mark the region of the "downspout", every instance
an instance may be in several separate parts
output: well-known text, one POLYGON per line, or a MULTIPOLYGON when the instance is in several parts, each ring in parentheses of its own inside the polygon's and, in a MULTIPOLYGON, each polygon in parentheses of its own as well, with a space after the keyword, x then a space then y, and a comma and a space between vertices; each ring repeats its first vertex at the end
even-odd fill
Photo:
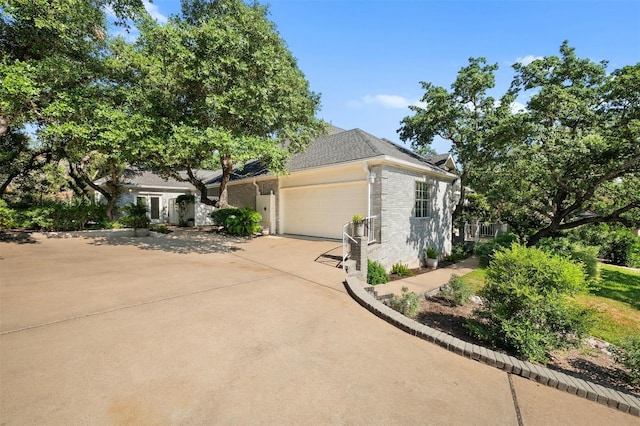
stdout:
POLYGON ((367 212, 366 217, 370 217, 371 215, 371 179, 370 181, 371 171, 367 161, 365 161, 363 165, 364 168, 367 173, 367 178, 366 176, 367 184, 367 212))
POLYGON ((259 186, 256 182, 256 180, 255 178, 252 182, 253 186, 254 185, 256 189, 256 196, 257 196, 261 195, 259 186))

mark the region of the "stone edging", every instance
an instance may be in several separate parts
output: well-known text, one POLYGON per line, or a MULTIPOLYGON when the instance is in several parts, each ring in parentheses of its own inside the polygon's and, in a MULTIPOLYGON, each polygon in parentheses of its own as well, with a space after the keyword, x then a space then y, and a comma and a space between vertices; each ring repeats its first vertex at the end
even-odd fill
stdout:
POLYGON ((382 319, 410 334, 438 345, 452 352, 502 370, 578 396, 592 401, 596 401, 604 405, 635 416, 640 417, 640 399, 632 395, 621 392, 581 379, 556 371, 466 342, 413 320, 386 306, 366 291, 358 279, 349 275, 344 283, 349 294, 361 305, 382 319))

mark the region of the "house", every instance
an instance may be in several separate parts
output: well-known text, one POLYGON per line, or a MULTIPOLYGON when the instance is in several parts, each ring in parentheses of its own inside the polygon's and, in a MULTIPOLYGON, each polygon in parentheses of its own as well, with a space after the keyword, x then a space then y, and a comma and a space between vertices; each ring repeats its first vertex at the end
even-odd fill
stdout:
MULTIPOLYGON (((199 193, 193 185, 188 182, 183 182, 171 178, 165 179, 151 172, 132 169, 126 169, 121 179, 122 193, 118 199, 117 206, 122 206, 133 203, 142 203, 148 206, 151 223, 167 223, 175 225, 180 225, 181 219, 193 226, 213 225, 210 215, 214 207, 200 203, 199 193), (195 204, 188 204, 182 219, 176 201, 178 196, 193 194, 196 200, 195 204)), ((200 170, 196 172, 205 180, 209 180, 220 174, 220 171, 200 170)), ((103 197, 100 193, 96 191, 95 196, 96 201, 101 201, 103 197)), ((99 185, 104 184, 105 178, 95 181, 99 185)))
MULTIPOLYGON (((423 262, 425 247, 435 247, 443 256, 451 251, 451 219, 455 198, 455 164, 450 154, 426 158, 388 140, 378 138, 360 129, 344 130, 332 126, 327 134, 313 141, 304 152, 294 155, 288 160, 288 175, 277 176, 270 173, 260 161, 250 162, 232 172, 228 186, 228 203, 233 206, 254 208, 262 214, 262 224, 273 234, 288 234, 341 240, 354 213, 369 218, 369 258, 378 261, 389 270, 394 263, 402 263, 414 268, 423 262)), ((153 222, 179 223, 175 200, 179 194, 196 194, 196 202, 186 216, 193 219, 196 226, 211 224, 210 213, 213 209, 199 202, 198 192, 188 183, 163 178, 148 172, 136 172, 123 179, 124 192, 119 204, 126 204, 141 199, 150 207, 150 215, 153 222)), ((219 196, 221 173, 217 171, 198 171, 205 179, 209 197, 214 199, 219 196)))
MULTIPOLYGON (((263 225, 269 227, 271 233, 300 235, 342 240, 344 230, 354 214, 372 218, 370 230, 373 243, 369 248, 369 258, 379 261, 386 269, 399 262, 415 268, 422 262, 424 248, 432 246, 444 255, 451 252, 451 227, 457 177, 453 172, 455 165, 450 154, 428 158, 422 157, 388 140, 378 138, 360 129, 344 130, 332 126, 328 134, 313 141, 304 152, 292 156, 288 164, 289 175, 274 176, 258 161, 251 162, 236 170, 231 177, 228 187, 229 204, 241 207, 253 207, 263 215, 263 225)), ((210 196, 219 196, 220 175, 207 182, 210 196)))

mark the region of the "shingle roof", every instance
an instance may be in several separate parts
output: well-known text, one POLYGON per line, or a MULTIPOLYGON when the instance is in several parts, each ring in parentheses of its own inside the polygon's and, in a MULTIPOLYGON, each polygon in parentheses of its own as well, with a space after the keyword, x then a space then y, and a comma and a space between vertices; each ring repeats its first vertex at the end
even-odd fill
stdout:
MULTIPOLYGON (((289 160, 287 170, 292 172, 385 156, 445 172, 434 160, 439 161, 442 156, 446 162, 448 154, 440 156, 426 158, 386 139, 380 139, 360 129, 344 130, 330 125, 328 133, 311 142, 305 151, 293 155, 289 160)), ((250 162, 234 171, 231 176, 230 180, 236 180, 268 175, 268 171, 260 161, 256 160, 250 162)), ((217 183, 221 180, 219 176, 211 180, 207 184, 217 183)))
MULTIPOLYGON (((172 178, 164 178, 150 171, 144 171, 133 168, 128 168, 123 173, 121 180, 121 184, 125 186, 146 187, 180 188, 189 188, 193 189, 193 186, 188 182, 179 181, 172 178)), ((220 171, 202 170, 196 170, 194 173, 204 181, 210 180, 220 174, 220 171)), ((106 178, 101 178, 95 182, 99 185, 106 183, 106 178)), ((181 177, 186 178, 186 170, 179 173, 181 177)))

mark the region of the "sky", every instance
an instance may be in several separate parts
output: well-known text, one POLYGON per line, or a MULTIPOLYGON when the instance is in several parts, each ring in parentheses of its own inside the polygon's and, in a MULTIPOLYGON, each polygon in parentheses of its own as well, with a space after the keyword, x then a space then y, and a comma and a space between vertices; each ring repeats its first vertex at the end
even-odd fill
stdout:
MULTIPOLYGON (((424 0, 267 0, 259 2, 269 6, 269 19, 274 23, 310 84, 311 90, 321 94, 320 118, 346 130, 359 128, 376 136, 409 146, 398 138, 402 118, 414 114, 407 106, 418 103, 423 94, 421 81, 449 88, 459 70, 467 64, 470 57, 485 57, 489 63, 497 63, 496 87, 492 94, 498 97, 507 90, 513 76, 512 65, 517 62, 527 63, 538 57, 559 55, 560 44, 567 39, 579 58, 588 58, 596 62, 607 60, 609 71, 640 62, 640 0, 607 0, 595 1, 573 0, 452 0, 448 1, 424 0)), ((179 14, 179 1, 155 0, 146 9, 160 22, 166 22, 168 15, 179 14)), ((436 140, 432 147, 439 153, 447 152, 451 145, 443 140, 436 140)))

